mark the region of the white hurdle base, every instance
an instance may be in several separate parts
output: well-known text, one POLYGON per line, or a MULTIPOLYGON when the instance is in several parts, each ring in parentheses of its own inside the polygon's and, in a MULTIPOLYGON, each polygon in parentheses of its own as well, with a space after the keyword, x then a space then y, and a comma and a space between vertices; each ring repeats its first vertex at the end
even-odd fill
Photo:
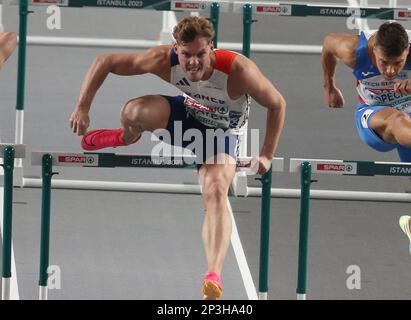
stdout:
POLYGON ((306 300, 306 294, 297 294, 297 300, 306 300))
POLYGON ((10 300, 10 293, 11 295, 10 286, 10 278, 4 278, 3 276, 2 281, 2 300, 10 300))
POLYGON ((47 286, 39 286, 39 300, 48 300, 48 290, 47 286))

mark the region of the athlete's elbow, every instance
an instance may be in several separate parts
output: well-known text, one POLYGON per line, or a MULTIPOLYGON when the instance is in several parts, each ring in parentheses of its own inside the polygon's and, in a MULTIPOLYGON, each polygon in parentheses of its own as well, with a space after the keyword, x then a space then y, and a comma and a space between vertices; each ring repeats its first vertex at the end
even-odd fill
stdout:
POLYGON ((334 40, 337 35, 336 33, 328 33, 325 37, 323 41, 324 44, 328 43, 334 40))
POLYGON ((286 101, 282 95, 280 95, 278 99, 277 105, 276 103, 277 109, 278 109, 284 112, 285 112, 287 105, 286 101))
POLYGON ((324 38, 322 48, 322 54, 323 56, 328 54, 332 51, 333 43, 335 43, 335 40, 337 36, 338 35, 334 33, 330 33, 324 38))
POLYGON ((268 106, 268 110, 275 111, 275 112, 284 113, 286 109, 287 105, 286 101, 283 97, 282 95, 278 95, 278 97, 268 106))
POLYGON ((99 69, 100 70, 105 70, 108 72, 112 71, 111 70, 111 59, 109 54, 101 54, 103 55, 99 55, 94 59, 93 64, 94 67, 99 69))

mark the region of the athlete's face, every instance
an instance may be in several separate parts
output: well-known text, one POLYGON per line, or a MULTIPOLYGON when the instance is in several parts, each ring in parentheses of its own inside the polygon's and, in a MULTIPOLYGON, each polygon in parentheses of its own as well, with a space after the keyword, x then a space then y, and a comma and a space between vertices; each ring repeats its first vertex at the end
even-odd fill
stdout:
POLYGON ((201 80, 206 72, 211 66, 211 55, 213 48, 212 42, 207 39, 203 37, 196 37, 193 41, 189 43, 179 44, 175 44, 174 49, 178 56, 180 64, 183 70, 186 74, 188 79, 193 82, 201 80))
POLYGON ((376 61, 376 65, 381 74, 383 75, 386 80, 392 80, 398 76, 398 75, 404 67, 406 63, 407 58, 409 51, 408 47, 401 55, 393 57, 387 56, 382 48, 377 46, 373 48, 376 61))

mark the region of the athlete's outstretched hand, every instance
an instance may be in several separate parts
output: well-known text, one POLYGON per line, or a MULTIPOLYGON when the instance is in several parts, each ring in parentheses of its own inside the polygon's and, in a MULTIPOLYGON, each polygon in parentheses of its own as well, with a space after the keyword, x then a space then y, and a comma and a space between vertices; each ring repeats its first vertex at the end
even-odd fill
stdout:
POLYGON ((70 117, 69 121, 70 129, 71 127, 73 133, 76 133, 80 136, 85 134, 89 125, 90 120, 89 119, 88 112, 82 110, 78 108, 77 107, 70 117))
POLYGON ((411 79, 408 79, 397 82, 394 86, 394 91, 405 95, 411 94, 411 79))
POLYGON ((267 172, 270 168, 272 164, 272 158, 270 158, 260 155, 258 158, 258 174, 263 174, 267 172))
POLYGON ((345 103, 344 98, 341 92, 338 88, 334 87, 330 87, 332 88, 324 88, 324 99, 326 104, 331 108, 342 108, 344 104, 345 103))

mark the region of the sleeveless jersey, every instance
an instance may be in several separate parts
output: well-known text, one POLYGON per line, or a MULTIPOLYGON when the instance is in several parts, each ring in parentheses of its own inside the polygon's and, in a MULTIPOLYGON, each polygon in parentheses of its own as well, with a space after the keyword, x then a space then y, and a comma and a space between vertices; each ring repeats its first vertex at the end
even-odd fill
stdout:
POLYGON ((248 95, 244 95, 236 100, 232 100, 227 93, 227 82, 232 63, 238 54, 230 51, 214 49, 216 59, 213 72, 210 78, 205 81, 191 82, 186 76, 179 63, 177 54, 172 50, 170 55, 171 63, 171 77, 169 82, 184 92, 186 111, 194 118, 201 123, 207 126, 215 129, 220 128, 228 131, 229 134, 241 135, 245 129, 248 121, 250 104, 250 99, 248 95))
POLYGON ((393 88, 395 83, 407 79, 411 79, 411 54, 408 56, 406 64, 404 68, 394 80, 385 80, 377 68, 373 65, 369 56, 367 46, 368 40, 371 35, 366 35, 361 31, 359 42, 356 51, 356 65, 353 73, 357 80, 357 83, 356 87, 359 95, 359 99, 361 103, 372 106, 377 105, 393 107, 401 111, 411 112, 411 95, 395 92, 393 88))

